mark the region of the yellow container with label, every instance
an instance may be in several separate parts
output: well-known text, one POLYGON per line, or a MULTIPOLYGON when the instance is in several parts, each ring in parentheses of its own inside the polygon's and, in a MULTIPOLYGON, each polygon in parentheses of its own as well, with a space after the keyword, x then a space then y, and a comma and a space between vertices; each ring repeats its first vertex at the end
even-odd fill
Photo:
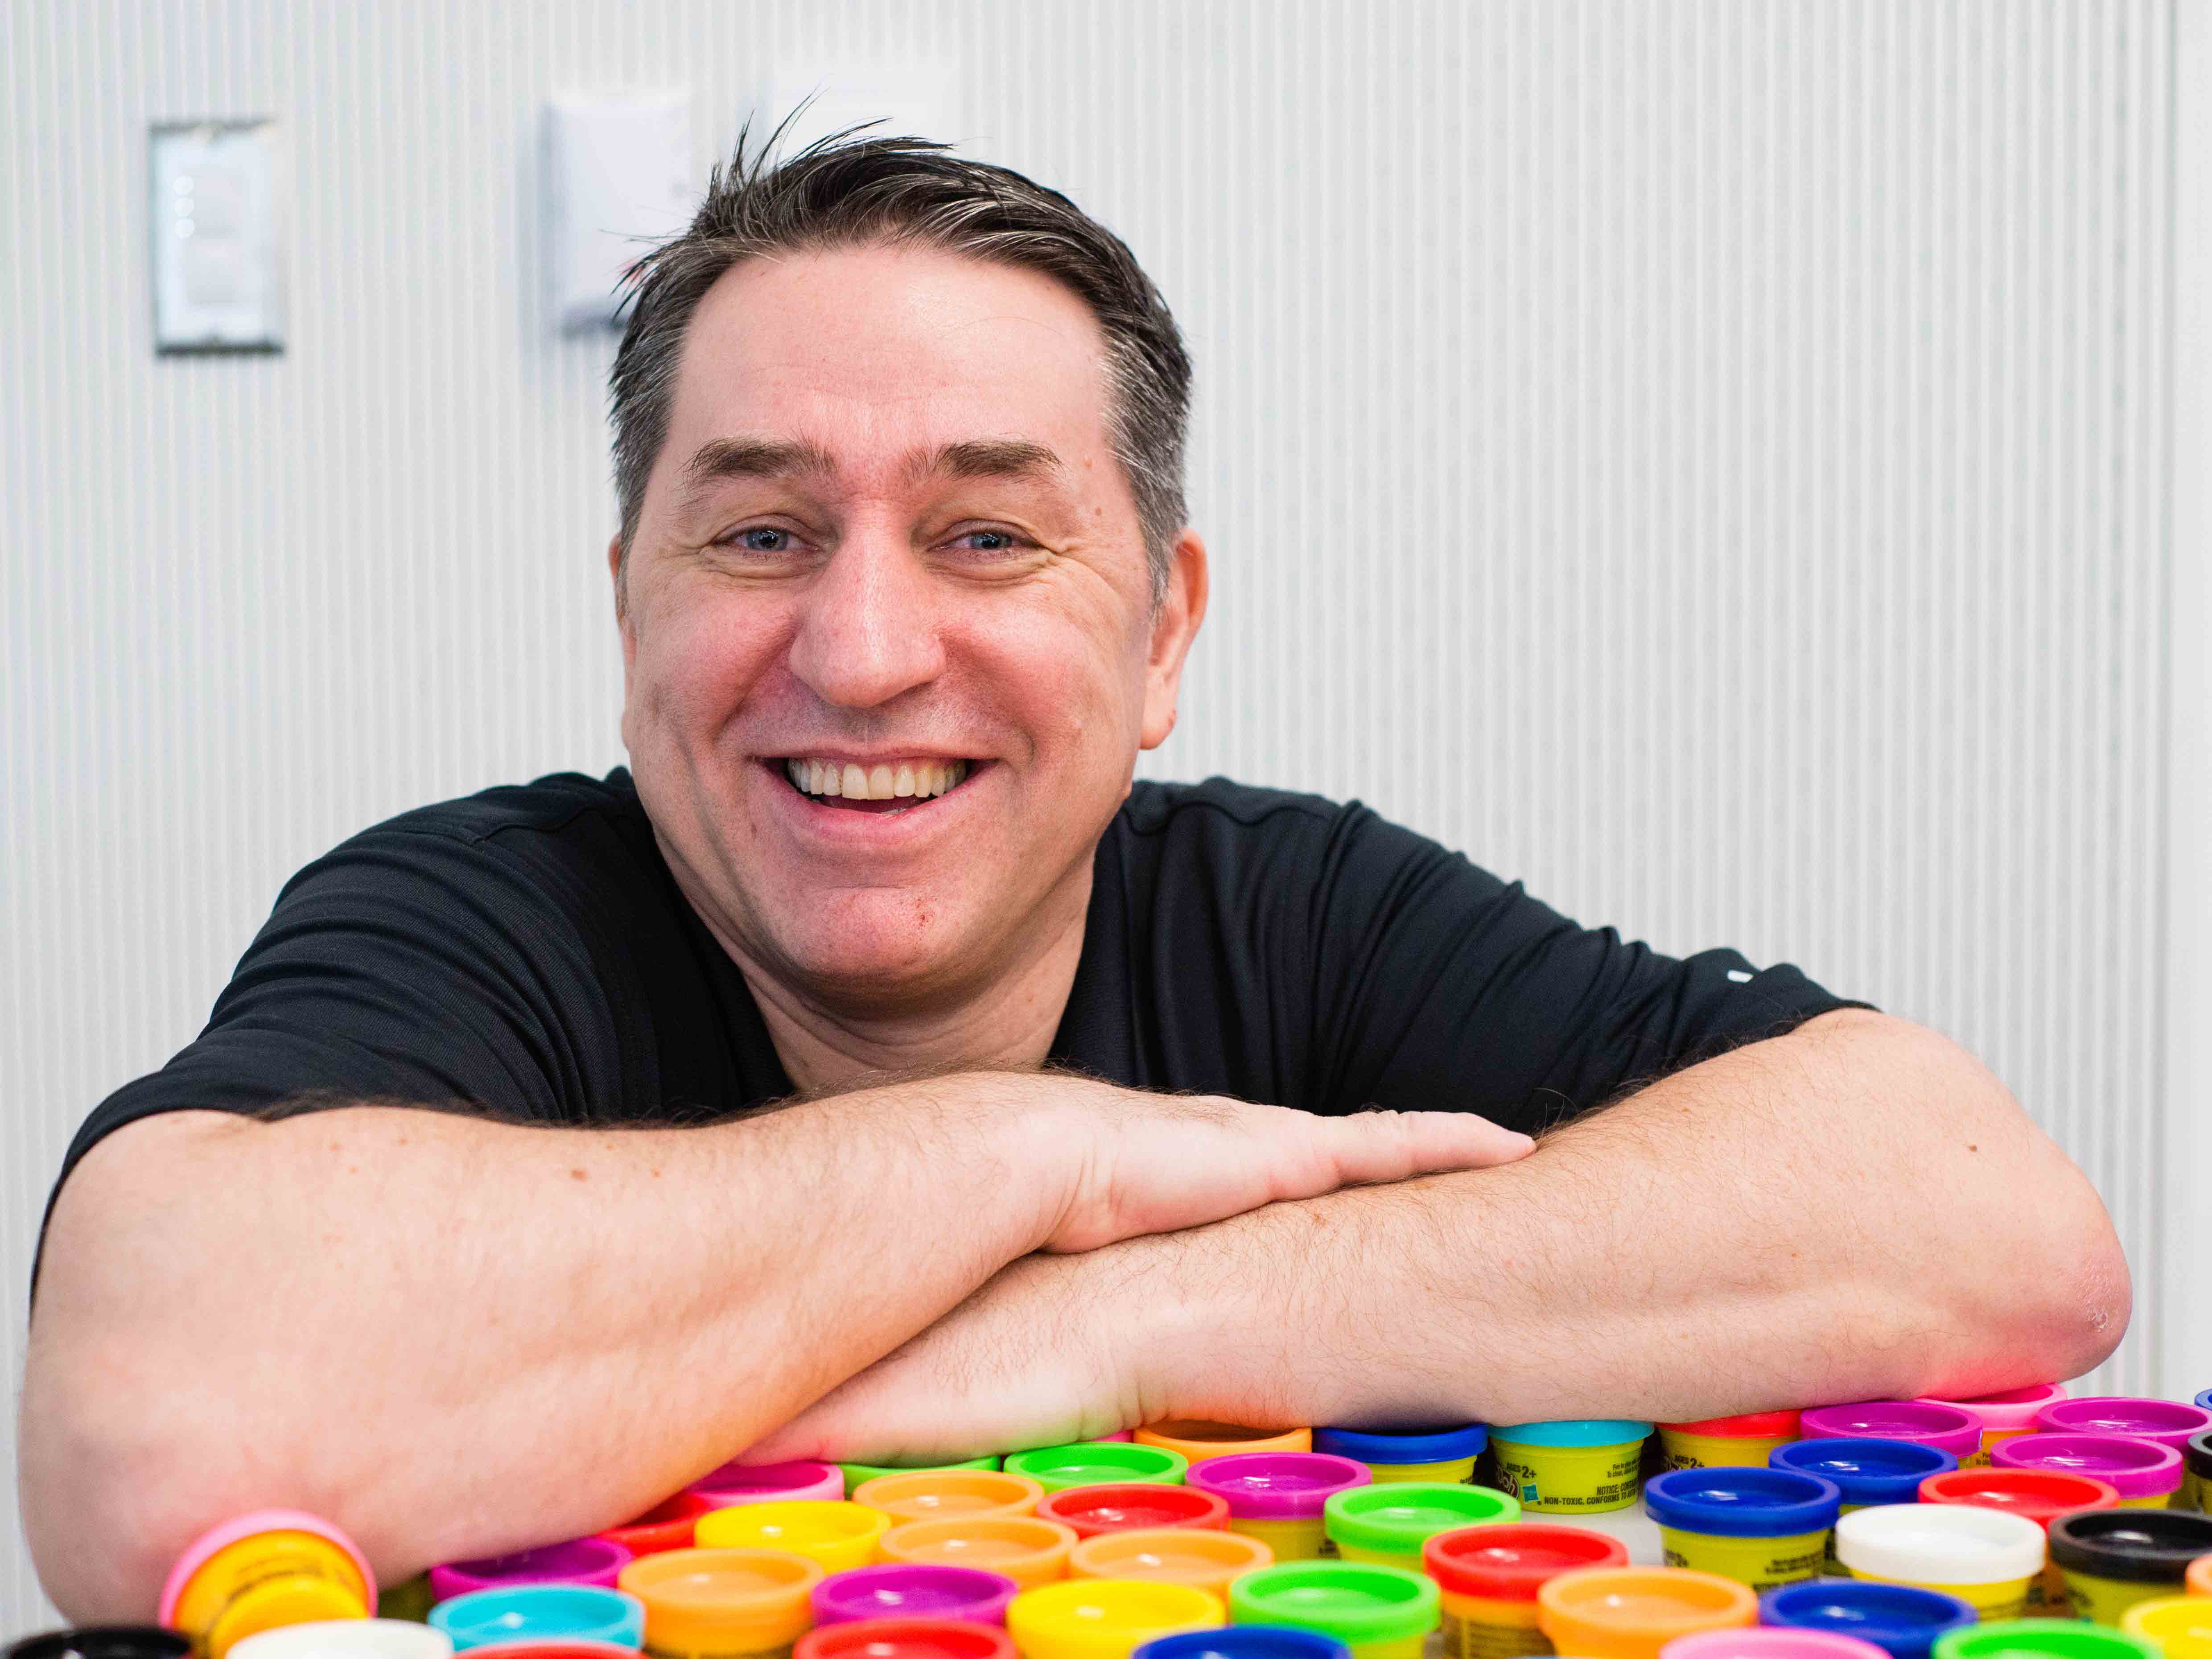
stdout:
POLYGON ((1765 1467, 1774 1450, 1799 1438, 1799 1413, 1795 1409, 1763 1412, 1692 1422, 1657 1425, 1664 1462, 1669 1469, 1732 1467, 1765 1467))
POLYGON ((1319 1428, 1313 1432, 1313 1450, 1348 1458, 1364 1465, 1375 1484, 1417 1483, 1473 1485, 1477 1462, 1488 1444, 1489 1432, 1483 1425, 1474 1424, 1400 1431, 1376 1431, 1337 1427, 1319 1428))
POLYGON ((1230 1529, 1267 1544, 1277 1563, 1334 1559, 1335 1548, 1328 1537, 1323 1514, 1328 1499, 1341 1492, 1373 1484, 1367 1468, 1357 1461, 1335 1454, 1279 1452, 1235 1454, 1205 1460, 1189 1467, 1187 1485, 1218 1496, 1228 1505, 1230 1529))
POLYGON ((1996 1510, 1961 1505, 1901 1504, 1872 1506, 1840 1517, 1836 1528, 1834 1549, 1842 1569, 1851 1577, 1916 1586, 1956 1597, 1972 1606, 1984 1622, 2020 1619, 2025 1613, 2031 1584, 2041 1572, 2046 1559, 2045 1528, 2031 1519, 1996 1510))
POLYGON ((2119 1626, 2130 1609, 2142 1603, 2182 1595, 2191 1561, 2212 1551, 2212 1517, 2183 1511, 2121 1508, 2063 1514, 2049 1523, 2051 1558, 2063 1571, 2075 1615, 2105 1626, 2119 1626))
POLYGON ((1645 1509, 1660 1528, 1666 1565, 1727 1577, 1759 1594, 1814 1577, 1820 1572, 1840 1508, 1840 1487, 1824 1477, 1768 1467, 1695 1466, 1664 1471, 1645 1484, 1645 1509))
POLYGON ((159 1604, 159 1621, 189 1636, 202 1659, 222 1659, 231 1645, 248 1635, 289 1625, 368 1618, 378 1601, 376 1585, 364 1555, 345 1534, 319 1517, 298 1510, 264 1510, 237 1517, 202 1534, 180 1556, 164 1584, 159 1604))
POLYGON ((1595 1530, 1553 1523, 1509 1522, 1480 1525, 1435 1534, 1423 1546, 1421 1569, 1439 1585, 1443 1659, 1517 1659, 1518 1656, 1551 1654, 1553 1644, 1538 1623, 1538 1594, 1548 1579, 1589 1566, 1627 1566, 1628 1553, 1622 1541, 1595 1530))
POLYGON ((1577 1419, 1494 1426, 1491 1432, 1503 1487, 1519 1499, 1525 1511, 1533 1514, 1600 1513, 1624 1509, 1635 1504, 1641 1492, 1640 1468, 1643 1444, 1653 1430, 1650 1423, 1620 1419, 1577 1419))
POLYGON ((812 1625, 811 1592, 826 1576, 817 1562, 781 1550, 696 1548, 659 1553, 635 1559, 619 1573, 618 1588, 638 1597, 646 1609, 642 1651, 653 1659, 788 1659, 795 1643, 812 1625))

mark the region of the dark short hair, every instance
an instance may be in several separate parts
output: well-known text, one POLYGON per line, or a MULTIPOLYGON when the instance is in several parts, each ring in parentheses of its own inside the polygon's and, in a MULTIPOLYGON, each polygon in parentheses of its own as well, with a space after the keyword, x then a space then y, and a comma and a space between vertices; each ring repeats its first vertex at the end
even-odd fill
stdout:
POLYGON ((1155 604, 1164 591, 1173 544, 1186 521, 1183 470, 1191 382, 1190 362, 1167 305, 1124 243, 1063 196, 1006 168, 957 156, 947 146, 919 138, 836 135, 771 166, 775 135, 755 149, 742 131, 730 161, 715 168, 690 227, 641 258, 628 274, 631 309, 610 378, 615 474, 625 561, 640 519, 647 478, 666 435, 680 353, 695 308, 728 269, 760 255, 875 245, 917 245, 1037 272, 1057 281, 1085 301, 1105 337, 1114 447, 1131 487, 1144 536, 1155 604))

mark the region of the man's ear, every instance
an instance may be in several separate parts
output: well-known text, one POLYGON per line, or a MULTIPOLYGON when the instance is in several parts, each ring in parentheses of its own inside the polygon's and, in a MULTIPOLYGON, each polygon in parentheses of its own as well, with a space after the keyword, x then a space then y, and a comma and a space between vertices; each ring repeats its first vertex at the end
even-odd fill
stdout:
POLYGON ((1153 618, 1147 663, 1144 717, 1140 741, 1144 749, 1158 748, 1174 729, 1182 672, 1187 656, 1206 613, 1209 591, 1207 553, 1200 537, 1186 526, 1174 545, 1165 592, 1153 618))
POLYGON ((629 708, 635 650, 635 624, 627 605, 625 563, 621 537, 617 534, 611 539, 607 548, 607 563, 612 587, 623 669, 623 704, 621 720, 623 738, 627 748, 629 742, 629 708))

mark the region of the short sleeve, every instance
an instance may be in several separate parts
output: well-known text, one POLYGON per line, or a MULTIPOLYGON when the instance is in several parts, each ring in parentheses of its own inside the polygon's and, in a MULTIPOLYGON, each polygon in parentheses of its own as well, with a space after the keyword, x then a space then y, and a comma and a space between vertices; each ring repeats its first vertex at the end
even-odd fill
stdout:
POLYGON ((1820 1014, 1850 1006, 1787 963, 1759 969, 1734 950, 1711 949, 1679 960, 1622 939, 1613 927, 1585 928, 1459 855, 1352 805, 1331 826, 1310 909, 1320 1088, 1335 1109, 1467 1108, 1527 1132, 1560 1123, 1630 1089, 1746 1043, 1784 1034, 1820 1014))

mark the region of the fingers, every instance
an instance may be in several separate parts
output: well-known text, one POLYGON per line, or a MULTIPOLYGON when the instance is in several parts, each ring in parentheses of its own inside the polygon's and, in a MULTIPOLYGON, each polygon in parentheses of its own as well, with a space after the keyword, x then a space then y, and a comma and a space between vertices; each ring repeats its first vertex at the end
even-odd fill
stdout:
POLYGON ((1338 1185, 1395 1182, 1423 1175, 1491 1168, 1514 1162, 1533 1150, 1533 1139, 1470 1113, 1370 1111, 1340 1118, 1318 1120, 1334 1163, 1338 1185))

